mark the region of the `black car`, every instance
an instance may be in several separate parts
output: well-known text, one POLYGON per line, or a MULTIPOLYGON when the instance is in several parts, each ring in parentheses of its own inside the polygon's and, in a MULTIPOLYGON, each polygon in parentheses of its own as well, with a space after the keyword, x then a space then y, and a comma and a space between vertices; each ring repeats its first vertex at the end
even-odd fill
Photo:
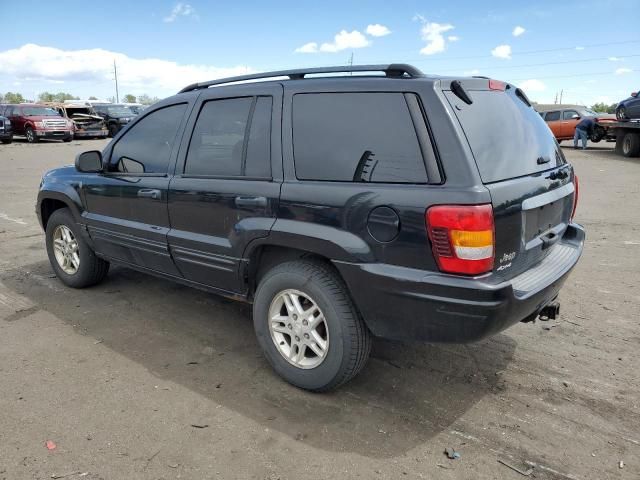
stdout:
POLYGON ((640 97, 639 92, 632 92, 630 97, 620 102, 616 108, 616 119, 623 121, 633 119, 640 119, 640 97))
POLYGON ((137 115, 127 106, 119 104, 94 104, 93 107, 98 115, 103 116, 109 132, 109 136, 113 137, 137 115))
POLYGON ((13 139, 13 134, 11 121, 7 118, 1 115, 0 116, 0 142, 4 144, 8 144, 12 143, 13 139))
POLYGON ((509 84, 482 78, 429 77, 410 65, 387 65, 296 70, 238 77, 191 85, 144 111, 103 150, 80 153, 74 166, 52 170, 43 177, 37 201, 37 213, 46 232, 46 247, 53 269, 64 284, 79 288, 103 281, 112 262, 253 304, 253 322, 260 345, 274 369, 290 383, 317 392, 337 387, 357 374, 368 358, 372 336, 423 342, 470 342, 492 335, 516 323, 556 317, 558 292, 581 254, 586 233, 573 220, 577 199, 577 178, 549 130, 521 90, 509 84), (342 72, 373 74, 337 77, 324 75, 342 72))

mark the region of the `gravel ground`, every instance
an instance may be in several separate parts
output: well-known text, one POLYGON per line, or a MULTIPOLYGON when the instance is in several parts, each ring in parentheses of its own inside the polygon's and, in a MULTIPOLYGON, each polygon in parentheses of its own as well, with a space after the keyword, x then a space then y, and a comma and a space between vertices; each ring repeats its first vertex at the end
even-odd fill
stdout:
POLYGON ((45 170, 72 162, 76 152, 104 146, 104 140, 0 146, 0 458, 0 480, 64 478, 111 479, 285 479, 360 478, 517 479, 523 476, 497 461, 501 459, 521 470, 535 467, 531 476, 540 479, 640 479, 640 292, 640 160, 615 156, 607 143, 582 152, 564 147, 580 178, 581 196, 576 219, 587 228, 588 238, 584 255, 561 292, 562 314, 558 321, 520 324, 486 341, 467 346, 398 344, 376 340, 371 360, 360 376, 334 394, 310 394, 285 384, 269 369, 254 338, 248 306, 120 268, 113 268, 106 282, 87 290, 66 289, 52 274, 33 207, 39 180, 45 170), (453 447, 462 457, 450 461, 442 451, 453 447), (54 441, 56 449, 47 450, 45 442, 54 441))

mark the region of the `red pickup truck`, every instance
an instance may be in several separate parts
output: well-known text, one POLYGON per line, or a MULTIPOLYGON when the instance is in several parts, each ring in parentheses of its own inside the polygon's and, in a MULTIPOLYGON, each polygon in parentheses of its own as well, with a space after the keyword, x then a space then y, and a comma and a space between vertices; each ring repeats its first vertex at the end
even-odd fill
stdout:
POLYGON ((44 138, 51 139, 59 139, 69 143, 73 138, 74 127, 73 122, 60 116, 60 114, 51 108, 37 104, 6 104, 0 106, 0 114, 8 118, 11 122, 14 134, 25 136, 28 143, 35 143, 44 138))

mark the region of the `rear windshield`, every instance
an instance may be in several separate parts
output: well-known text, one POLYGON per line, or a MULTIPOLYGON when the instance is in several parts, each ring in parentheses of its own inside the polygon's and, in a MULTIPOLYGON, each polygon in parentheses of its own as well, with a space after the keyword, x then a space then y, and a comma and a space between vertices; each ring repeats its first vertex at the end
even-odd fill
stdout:
POLYGON ((528 106, 509 89, 508 91, 469 91, 473 103, 469 106, 449 91, 445 91, 448 101, 454 108, 471 148, 483 182, 489 183, 527 175, 557 167, 564 162, 553 135, 545 122, 533 108, 528 106))

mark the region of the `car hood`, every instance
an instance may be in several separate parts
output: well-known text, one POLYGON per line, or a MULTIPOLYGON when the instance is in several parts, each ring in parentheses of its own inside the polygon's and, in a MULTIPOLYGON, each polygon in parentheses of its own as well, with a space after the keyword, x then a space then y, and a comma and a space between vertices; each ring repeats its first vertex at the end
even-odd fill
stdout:
POLYGON ((67 165, 62 167, 56 168, 48 171, 43 175, 43 179, 46 178, 51 180, 55 180, 56 178, 61 177, 66 178, 73 175, 77 175, 80 173, 76 169, 74 165, 67 165))
POLYGON ((60 116, 42 116, 39 115, 35 116, 25 116, 24 118, 35 121, 39 121, 51 119, 59 120, 61 119, 65 120, 65 118, 60 116))

